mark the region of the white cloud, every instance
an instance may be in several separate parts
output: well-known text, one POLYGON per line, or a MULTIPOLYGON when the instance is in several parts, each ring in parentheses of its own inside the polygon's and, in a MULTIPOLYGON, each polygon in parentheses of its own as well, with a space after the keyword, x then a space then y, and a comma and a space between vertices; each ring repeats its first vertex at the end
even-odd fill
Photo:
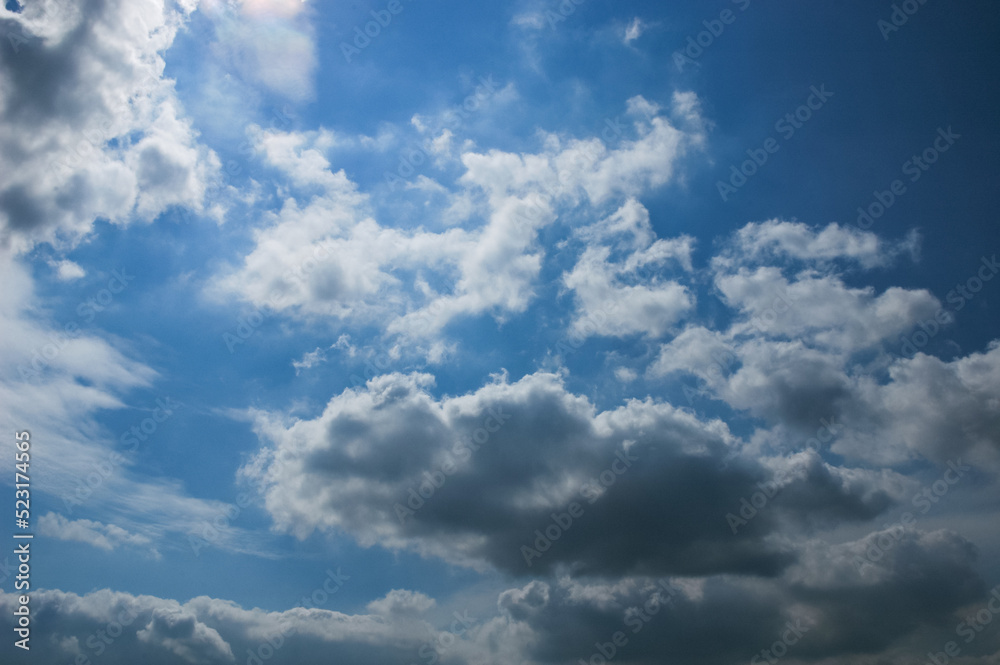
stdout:
POLYGON ((639 17, 635 17, 628 25, 625 29, 623 38, 623 42, 627 45, 636 40, 643 34, 647 26, 639 17))
POLYGON ((151 539, 145 536, 131 533, 117 526, 84 519, 71 520, 59 514, 50 512, 38 518, 38 529, 40 534, 62 540, 82 542, 107 551, 111 551, 123 547, 133 547, 150 551, 154 556, 159 557, 159 553, 153 548, 151 539))
POLYGON ((59 281, 67 282, 79 279, 86 275, 86 271, 75 262, 69 260, 51 261, 49 265, 56 270, 56 276, 59 281))
POLYGON ((224 69, 236 73, 250 84, 263 86, 293 101, 306 101, 314 96, 314 76, 318 61, 314 31, 309 19, 308 4, 300 0, 239 0, 238 4, 224 3, 220 0, 203 0, 202 8, 214 22, 216 31, 212 51, 224 69))
POLYGON ((5 34, 24 35, 15 48, 5 48, 0 56, 0 88, 5 91, 0 102, 0 153, 8 166, 0 177, 0 243, 21 252, 39 241, 74 243, 88 233, 97 216, 119 223, 153 218, 173 204, 201 210, 206 181, 219 165, 213 153, 198 145, 190 125, 182 118, 171 81, 163 78, 163 55, 187 16, 159 0, 132 2, 105 0, 92 3, 86 11, 69 11, 60 3, 48 0, 28 3, 19 14, 0 9, 5 34))
POLYGON ((629 285, 620 283, 619 277, 631 273, 627 269, 609 265, 607 248, 588 248, 570 273, 564 276, 564 285, 574 292, 578 300, 577 310, 569 332, 578 339, 591 335, 623 337, 632 334, 642 334, 654 338, 660 337, 694 307, 694 296, 681 284, 667 280, 650 279, 646 284, 629 285))
POLYGON ((816 232, 802 225, 770 223, 746 226, 734 235, 737 240, 712 261, 715 286, 734 316, 728 330, 717 331, 693 324, 661 348, 646 372, 652 378, 678 373, 697 376, 700 391, 768 422, 770 430, 758 430, 753 439, 764 446, 769 438, 789 438, 800 447, 826 422, 836 422, 840 430, 831 450, 852 460, 885 465, 902 464, 922 456, 941 464, 963 457, 991 469, 998 463, 1000 405, 1000 344, 993 342, 986 351, 947 361, 919 353, 912 357, 897 357, 899 336, 931 320, 936 329, 944 328, 942 304, 927 291, 889 287, 880 295, 872 288, 849 288, 833 266, 803 269, 789 279, 781 269, 787 257, 823 263, 840 256, 867 265, 882 265, 898 248, 832 225, 816 232), (767 260, 777 265, 743 266, 746 261, 767 260))
POLYGON ((546 24, 545 16, 538 12, 527 12, 515 15, 511 21, 512 24, 523 28, 529 28, 535 30, 541 30, 546 24))
POLYGON ((386 616, 403 615, 417 615, 425 613, 437 604, 435 600, 422 593, 399 589, 394 589, 383 598, 370 602, 366 608, 373 613, 386 616))
POLYGON ((714 262, 717 268, 730 268, 745 262, 774 260, 779 258, 818 263, 830 262, 836 259, 843 259, 855 262, 867 269, 886 266, 898 256, 907 254, 913 258, 917 257, 920 237, 913 231, 902 242, 888 243, 873 233, 832 223, 820 230, 816 230, 802 223, 774 219, 760 223, 748 223, 734 235, 730 251, 717 256, 714 262))
MULTIPOLYGON (((217 294, 235 292, 256 305, 300 316, 320 315, 384 322, 386 331, 416 340, 430 357, 441 358, 449 345, 436 338, 442 328, 457 317, 490 314, 501 320, 524 311, 533 299, 545 252, 538 242, 538 231, 556 219, 559 208, 586 200, 597 206, 616 196, 629 197, 671 180, 676 164, 701 137, 675 128, 665 116, 641 114, 640 110, 659 112, 635 97, 628 104, 635 139, 622 138, 614 148, 597 139, 579 140, 546 135, 542 153, 519 155, 497 151, 462 154, 465 171, 451 207, 476 196, 474 211, 488 221, 478 228, 450 228, 443 231, 390 228, 368 216, 369 199, 340 171, 334 173, 324 153, 336 140, 326 131, 307 134, 255 130, 254 136, 266 161, 282 170, 304 194, 286 198, 284 206, 256 233, 256 246, 240 267, 218 283, 217 294), (432 277, 443 286, 434 291, 426 285, 432 277)), ((636 331, 659 332, 691 304, 684 288, 666 282, 656 288, 621 286, 631 310, 642 313, 636 331)), ((646 243, 653 235, 643 206, 632 200, 623 209, 616 223, 631 227, 643 248, 626 262, 622 270, 633 271, 673 258, 689 266, 691 238, 646 243)), ((591 305, 611 293, 595 293, 591 288, 591 305)), ((609 334, 627 334, 634 330, 614 330, 609 334)), ((684 108, 691 113, 690 99, 684 108)))
POLYGON ((657 357, 646 371, 650 376, 661 377, 674 372, 687 372, 700 375, 707 375, 714 367, 720 372, 730 364, 731 348, 721 333, 699 326, 689 326, 668 343, 661 346, 657 357))
POLYGON ((695 240, 688 235, 672 239, 656 239, 646 208, 634 199, 629 199, 613 214, 594 225, 580 229, 577 235, 589 243, 572 270, 563 275, 563 285, 574 292, 577 305, 570 332, 576 339, 592 335, 620 337, 639 333, 654 338, 661 336, 695 306, 693 294, 683 285, 659 276, 668 264, 673 263, 688 271, 692 270, 691 255, 695 240), (613 252, 618 255, 617 260, 612 259, 613 252), (603 240, 609 244, 595 244, 603 240))
POLYGON ((776 267, 760 267, 752 271, 744 268, 733 274, 717 274, 715 283, 726 303, 743 316, 736 330, 754 334, 805 340, 814 345, 849 352, 868 348, 884 340, 888 340, 911 328, 919 322, 933 317, 941 307, 940 302, 926 290, 908 290, 892 286, 878 296, 873 288, 848 288, 839 276, 805 271, 788 280, 776 267))

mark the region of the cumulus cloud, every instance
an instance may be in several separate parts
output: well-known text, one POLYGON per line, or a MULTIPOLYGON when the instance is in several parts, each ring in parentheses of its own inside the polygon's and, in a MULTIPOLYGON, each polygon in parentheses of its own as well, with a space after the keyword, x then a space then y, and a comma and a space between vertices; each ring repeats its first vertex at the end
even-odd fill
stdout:
POLYGON ((269 445, 241 472, 263 485, 266 505, 278 527, 304 537, 316 530, 348 533, 364 545, 411 549, 464 565, 494 566, 520 575, 564 567, 587 574, 739 572, 774 575, 795 558, 776 531, 785 518, 803 523, 806 509, 814 520, 868 521, 892 505, 899 490, 892 478, 860 472, 848 477, 814 459, 808 473, 787 474, 788 494, 799 496, 757 520, 748 538, 735 541, 724 515, 776 474, 760 462, 739 455, 740 442, 721 421, 703 421, 662 401, 632 401, 614 410, 598 412, 588 400, 567 391, 557 375, 537 373, 510 384, 501 377, 473 393, 435 400, 427 391, 433 379, 427 374, 389 374, 370 380, 364 389, 347 390, 330 401, 320 418, 289 423, 283 414, 257 413, 257 432, 269 445), (562 519, 559 540, 549 549, 538 535, 562 519), (575 502, 584 515, 567 527, 565 514, 575 502))
POLYGON ((758 261, 778 258, 812 262, 828 262, 839 259, 857 263, 866 269, 887 265, 899 255, 909 255, 915 259, 919 249, 919 235, 913 231, 902 241, 894 243, 887 242, 873 233, 852 227, 843 227, 835 222, 819 230, 802 223, 773 219, 759 223, 750 222, 733 235, 731 251, 722 254, 714 260, 718 266, 727 266, 737 262, 758 261))
POLYGON ((383 598, 375 600, 368 604, 368 609, 376 614, 391 616, 396 615, 415 615, 424 613, 435 605, 435 600, 422 593, 398 589, 394 589, 383 598))
POLYGON ((51 261, 50 266, 54 268, 56 272, 56 276, 59 281, 68 282, 83 278, 86 274, 85 270, 75 262, 67 260, 51 261))
POLYGON ((672 239, 656 239, 646 208, 630 197, 614 214, 592 226, 583 229, 576 235, 589 242, 573 269, 563 275, 563 284, 574 293, 578 304, 569 332, 578 339, 592 335, 619 337, 639 333, 654 338, 660 337, 694 307, 694 297, 687 287, 675 281, 663 278, 661 274, 669 263, 690 271, 694 239, 686 235, 672 239))
MULTIPOLYGON (((554 665, 591 659, 592 654, 616 652, 615 662, 639 665, 667 657, 684 665, 745 661, 784 638, 791 662, 823 662, 848 658, 854 662, 879 653, 883 664, 906 665, 922 645, 948 638, 963 611, 987 598, 986 586, 975 571, 977 553, 969 542, 948 531, 925 532, 903 527, 839 543, 810 540, 802 545, 797 562, 775 578, 724 575, 705 577, 619 576, 612 580, 583 580, 565 576, 535 579, 497 591, 494 611, 459 614, 461 630, 430 619, 426 613, 436 602, 422 593, 396 589, 368 604, 368 613, 348 614, 306 606, 275 612, 244 608, 232 602, 201 596, 187 602, 101 590, 84 595, 44 589, 32 593, 33 616, 44 617, 47 639, 31 643, 37 657, 49 663, 86 657, 113 665, 141 660, 152 665, 183 662, 217 665, 235 662, 267 662, 310 665, 334 661, 350 664, 376 662, 402 665, 435 655, 448 664, 530 662, 554 665), (447 649, 440 637, 448 630, 447 649)), ((985 635, 965 653, 972 665, 986 665, 995 640, 985 635)), ((0 592, 1 622, 11 623, 17 596, 0 592)))
POLYGON ((157 609, 153 612, 150 620, 146 627, 136 633, 136 638, 147 647, 158 648, 174 654, 185 662, 197 664, 220 662, 234 662, 234 658, 230 645, 222 639, 218 632, 202 623, 192 614, 182 611, 157 609))
MULTIPOLYGON (((704 579, 622 578, 611 584, 561 578, 557 583, 534 581, 501 594, 499 607, 507 621, 489 625, 497 640, 502 635, 524 641, 534 661, 552 663, 586 661, 601 648, 610 653, 614 635, 620 631, 616 661, 644 664, 667 658, 680 663, 748 662, 784 635, 790 640, 784 644, 791 662, 824 662, 883 652, 889 646, 916 638, 921 626, 940 640, 953 633, 956 613, 969 603, 985 597, 985 585, 975 572, 975 553, 968 542, 949 532, 906 532, 897 536, 899 544, 862 575, 853 562, 881 533, 832 547, 819 541, 810 544, 802 561, 781 578, 765 583, 752 579, 722 576, 704 579)), ((883 655, 880 662, 906 664, 912 656, 902 653, 898 659, 883 655)))
POLYGON ((0 32, 18 37, 0 53, 0 153, 8 167, 0 177, 0 244, 21 251, 40 241, 75 243, 87 233, 98 216, 119 223, 153 218, 172 205, 201 209, 206 181, 219 165, 215 155, 197 143, 195 133, 184 119, 171 81, 163 78, 163 54, 193 7, 180 8, 160 0, 136 2, 93 0, 83 8, 49 0, 29 3, 19 13, 0 9, 0 32))
MULTIPOLYGON (((55 590, 40 590, 31 594, 33 616, 45 617, 47 638, 31 642, 32 654, 43 662, 58 662, 84 658, 113 665, 140 662, 156 665, 175 665, 179 662, 206 665, 221 665, 236 662, 267 662, 312 665, 331 661, 355 665, 374 662, 406 665, 417 658, 417 649, 437 638, 437 626, 404 613, 345 614, 322 609, 299 607, 280 612, 243 608, 232 602, 200 596, 182 604, 174 600, 100 590, 83 596, 55 590)), ((18 597, 0 592, 0 603, 6 617, 12 617, 18 597)), ((0 653, 8 653, 13 648, 8 640, 0 649, 0 653)), ((452 652, 463 653, 458 647, 452 652)))
POLYGON ((39 534, 62 540, 82 542, 110 552, 120 547, 134 547, 147 550, 158 557, 159 553, 151 547, 152 543, 151 539, 143 535, 131 533, 117 526, 84 519, 71 520, 62 515, 50 512, 40 517, 38 521, 39 534))
POLYGON ((937 329, 946 328, 952 317, 929 291, 889 287, 880 293, 871 287, 848 287, 843 270, 830 262, 839 258, 866 267, 884 266, 902 247, 886 244, 871 235, 830 225, 823 230, 775 221, 742 228, 710 263, 715 289, 732 314, 729 329, 715 330, 692 323, 661 347, 645 373, 652 379, 685 374, 697 377, 700 392, 769 423, 771 434, 791 434, 800 444, 828 421, 837 423, 837 441, 831 444, 831 451, 865 463, 896 465, 922 456, 941 464, 964 455, 992 468, 1000 442, 996 436, 998 411, 997 344, 992 342, 987 350, 949 361, 898 347, 900 338, 930 320, 937 329))
MULTIPOLYGON (((267 216, 256 234, 256 245, 235 270, 220 281, 217 293, 236 293, 252 303, 297 316, 321 315, 382 323, 388 333, 419 341, 433 340, 448 323, 460 317, 489 314, 501 320, 523 312, 533 300, 546 253, 539 241, 540 230, 556 221, 559 209, 585 203, 603 216, 602 206, 617 196, 627 199, 620 211, 591 231, 604 236, 633 235, 634 250, 611 275, 600 272, 601 256, 585 257, 572 281, 586 308, 596 308, 619 295, 638 318, 632 327, 608 330, 601 334, 660 333, 693 303, 687 289, 667 280, 652 286, 626 282, 641 270, 649 270, 672 260, 690 268, 691 237, 656 241, 644 208, 632 197, 672 181, 677 162, 698 148, 703 138, 695 99, 677 95, 669 115, 640 97, 629 100, 626 121, 615 125, 615 146, 599 138, 579 139, 544 133, 542 150, 532 154, 465 151, 460 158, 464 169, 454 201, 470 201, 485 223, 477 228, 454 227, 443 230, 391 227, 372 217, 370 201, 342 171, 334 171, 325 153, 338 139, 326 131, 303 133, 253 130, 252 135, 265 161, 285 174, 297 195, 286 198, 281 210, 267 216)), ((440 350, 447 345, 439 339, 428 346, 440 350)))

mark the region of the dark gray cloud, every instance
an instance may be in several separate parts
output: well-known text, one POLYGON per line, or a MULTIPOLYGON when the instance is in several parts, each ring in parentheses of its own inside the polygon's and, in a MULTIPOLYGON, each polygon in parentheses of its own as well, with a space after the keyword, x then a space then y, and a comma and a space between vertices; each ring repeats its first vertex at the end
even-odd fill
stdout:
MULTIPOLYGON (((792 663, 824 663, 833 659, 901 665, 914 663, 915 644, 942 644, 969 609, 988 601, 988 589, 976 573, 976 551, 970 543, 952 532, 903 529, 893 533, 877 532, 855 541, 831 545, 814 539, 803 544, 798 562, 774 579, 735 575, 700 577, 611 576, 605 579, 538 578, 498 592, 495 612, 463 615, 463 623, 431 617, 435 601, 420 593, 397 589, 368 605, 366 613, 352 614, 302 607, 276 612, 242 608, 231 602, 201 596, 186 603, 101 590, 83 596, 59 591, 36 591, 32 596, 34 638, 31 655, 41 662, 143 663, 265 663, 311 665, 330 662, 402 664, 433 661, 453 665, 527 663, 561 665, 599 660, 594 654, 628 665, 645 665, 667 661, 685 665, 748 662, 767 648, 792 663), (896 544, 863 566, 857 561, 888 536, 896 544)), ((10 624, 17 597, 0 592, 0 625, 10 624)), ((966 654, 987 654, 997 640, 987 635, 966 654)), ((967 665, 986 665, 990 659, 971 656, 967 665)), ((0 652, 6 656, 15 648, 5 639, 0 652)))
POLYGON ((510 384, 503 379, 465 396, 437 399, 429 395, 429 375, 385 375, 333 398, 320 418, 283 426, 261 414, 257 430, 272 443, 243 472, 263 484, 267 507, 279 527, 304 536, 316 529, 345 532, 364 544, 410 549, 466 565, 488 565, 520 575, 544 573, 566 565, 579 574, 710 574, 727 572, 774 576, 795 559, 794 551, 780 536, 780 524, 789 519, 799 524, 870 520, 893 504, 896 488, 886 477, 858 470, 850 481, 817 458, 794 462, 795 471, 776 481, 777 471, 741 453, 742 442, 720 421, 704 421, 667 403, 633 401, 613 411, 598 412, 588 400, 567 391, 558 375, 537 373, 510 384), (762 511, 737 538, 725 516, 767 484, 784 488, 790 500, 776 499, 774 510, 762 511))

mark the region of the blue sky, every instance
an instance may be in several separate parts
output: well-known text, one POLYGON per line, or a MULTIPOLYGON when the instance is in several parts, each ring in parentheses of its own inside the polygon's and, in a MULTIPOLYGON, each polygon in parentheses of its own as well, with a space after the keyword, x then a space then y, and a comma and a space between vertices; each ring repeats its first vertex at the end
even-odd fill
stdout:
MULTIPOLYGON (((810 3, 499 2, 320 2, 316 0, 38 0, 0 10, 0 268, 3 272, 0 417, 7 431, 32 432, 34 657, 5 641, 0 650, 14 662, 249 662, 283 625, 295 633, 273 651, 274 662, 578 663, 623 629, 617 662, 737 663, 782 639, 784 621, 804 621, 813 629, 785 647, 787 662, 913 663, 954 641, 969 664, 994 662, 1000 646, 994 627, 965 642, 960 622, 986 607, 1000 577, 996 503, 1000 415, 1000 349, 996 335, 997 88, 1000 13, 992 2, 810 3), (139 617, 102 650, 87 641, 128 607, 139 617), (640 633, 624 627, 653 597, 660 628, 640 633), (338 568, 350 577, 321 603, 302 603, 338 568), (471 612, 476 624, 443 643, 455 612, 471 612)), ((17 602, 9 575, 0 595, 5 617, 17 602)), ((13 452, 0 462, 12 479, 13 452)), ((0 504, 13 509, 12 483, 0 504)))

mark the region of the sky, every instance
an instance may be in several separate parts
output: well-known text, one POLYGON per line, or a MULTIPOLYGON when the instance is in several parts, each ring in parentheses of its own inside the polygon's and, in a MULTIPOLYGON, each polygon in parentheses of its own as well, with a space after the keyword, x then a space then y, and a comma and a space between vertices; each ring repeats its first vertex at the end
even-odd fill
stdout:
POLYGON ((0 653, 5 663, 567 665, 737 664, 996 665, 1000 657, 1000 368, 998 247, 1000 6, 988 0, 839 2, 519 0, 489 3, 418 0, 9 0, 0 12, 0 507, 8 517, 0 536, 0 653), (15 522, 18 477, 27 470, 30 501, 24 527, 15 522), (23 544, 30 541, 29 574, 17 569, 23 544))

